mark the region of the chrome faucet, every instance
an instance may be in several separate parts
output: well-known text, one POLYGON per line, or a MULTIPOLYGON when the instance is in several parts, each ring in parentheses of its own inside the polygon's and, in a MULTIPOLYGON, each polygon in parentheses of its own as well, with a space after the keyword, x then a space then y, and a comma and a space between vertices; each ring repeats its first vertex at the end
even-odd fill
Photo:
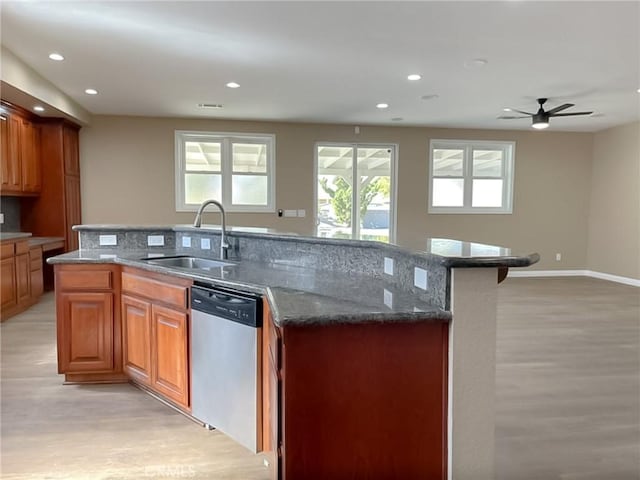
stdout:
POLYGON ((206 200, 202 203, 197 212, 193 226, 197 228, 201 228, 202 219, 202 215, 204 210, 208 205, 213 204, 217 206, 220 211, 221 215, 221 222, 220 253, 220 259, 222 260, 227 259, 228 255, 227 253, 229 245, 226 241, 226 216, 224 208, 222 204, 216 200, 210 199, 211 200, 206 200))

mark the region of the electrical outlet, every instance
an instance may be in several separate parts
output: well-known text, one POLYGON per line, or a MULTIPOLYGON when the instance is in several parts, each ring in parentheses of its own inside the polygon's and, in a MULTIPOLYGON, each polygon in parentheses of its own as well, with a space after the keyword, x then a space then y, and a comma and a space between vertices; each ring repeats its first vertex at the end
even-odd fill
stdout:
POLYGON ((191 247, 191 237, 185 236, 183 237, 182 238, 182 247, 187 247, 185 248, 191 247))
POLYGON ((384 289, 383 295, 383 299, 384 303, 387 307, 392 308, 393 302, 393 293, 386 289, 384 289))
POLYGON ((99 235, 99 245, 102 246, 113 246, 117 245, 117 236, 115 235, 99 235))
POLYGON ((297 210, 289 210, 285 209, 284 212, 284 217, 296 217, 297 215, 297 210))
POLYGON ((0 213, 0 224, 4 224, 4 214, 2 213, 0 213))
POLYGON ((561 253, 556 253, 556 258, 555 256, 556 261, 561 261, 562 257, 561 253))
POLYGON ((414 284, 415 286, 424 290, 427 290, 428 283, 427 276, 427 271, 418 267, 414 267, 414 284))
POLYGON ((208 238, 201 238, 200 247, 202 249, 211 249, 211 240, 208 238))
POLYGON ((393 275, 394 271, 394 261, 392 258, 384 257, 384 274, 391 275, 393 275))
POLYGON ((300 217, 306 217, 306 210, 304 209, 298 209, 297 212, 297 216, 300 217))
POLYGON ((164 235, 148 235, 147 238, 147 242, 148 246, 164 246, 165 242, 164 235))

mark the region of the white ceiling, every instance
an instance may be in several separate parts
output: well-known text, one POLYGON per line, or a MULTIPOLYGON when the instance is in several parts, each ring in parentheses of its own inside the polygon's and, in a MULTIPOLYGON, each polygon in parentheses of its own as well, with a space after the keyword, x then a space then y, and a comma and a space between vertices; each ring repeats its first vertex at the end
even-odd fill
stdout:
POLYGON ((594 110, 595 116, 551 119, 550 130, 595 131, 640 119, 640 2, 581 1, 541 2, 511 0, 500 2, 241 2, 118 2, 2 1, 1 22, 2 44, 93 114, 198 117, 290 121, 512 129, 530 129, 530 120, 497 120, 504 106, 535 112, 537 97, 549 97, 548 108, 567 102, 577 104, 573 111, 594 110), (467 68, 464 63, 481 57, 489 62, 482 68, 467 68), (224 104, 221 110, 199 110, 198 103, 224 104), (47 59, 53 50, 67 57, 62 63, 47 59), (422 74, 422 81, 410 82, 405 77, 412 72, 422 74), (84 94, 85 87, 97 88, 97 97, 84 94), (229 80, 240 83, 238 90, 224 87, 229 80), (374 107, 379 101, 391 105, 386 111, 374 107), (438 95, 426 101, 420 97, 438 95))

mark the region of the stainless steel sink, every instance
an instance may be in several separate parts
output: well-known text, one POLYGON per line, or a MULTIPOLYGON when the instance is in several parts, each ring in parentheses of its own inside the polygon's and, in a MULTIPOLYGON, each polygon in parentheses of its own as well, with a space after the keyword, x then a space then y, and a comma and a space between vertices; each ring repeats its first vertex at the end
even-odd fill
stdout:
POLYGON ((233 266, 233 263, 197 257, 185 256, 178 257, 160 257, 147 259, 142 259, 151 264, 168 267, 190 269, 205 270, 209 270, 222 267, 233 266))

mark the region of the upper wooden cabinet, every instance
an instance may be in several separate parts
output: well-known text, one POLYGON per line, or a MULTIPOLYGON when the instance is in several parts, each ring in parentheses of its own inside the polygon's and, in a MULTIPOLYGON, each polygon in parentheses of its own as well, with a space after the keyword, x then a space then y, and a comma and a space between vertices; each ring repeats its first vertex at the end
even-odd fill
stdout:
POLYGON ((2 140, 0 178, 0 193, 4 195, 19 195, 23 194, 22 168, 21 164, 22 148, 21 142, 22 124, 22 118, 15 114, 8 111, 0 116, 2 140))
POLYGON ((78 249, 78 235, 71 227, 81 224, 81 197, 79 155, 79 127, 65 120, 59 119, 48 119, 40 124, 39 133, 42 163, 42 170, 45 174, 43 178, 40 196, 33 198, 24 198, 22 202, 21 215, 21 225, 23 230, 31 232, 36 236, 44 236, 65 237, 65 251, 78 249))
POLYGON ((28 120, 22 118, 20 128, 20 151, 22 186, 22 192, 39 193, 41 190, 41 161, 39 153, 39 127, 28 120))

